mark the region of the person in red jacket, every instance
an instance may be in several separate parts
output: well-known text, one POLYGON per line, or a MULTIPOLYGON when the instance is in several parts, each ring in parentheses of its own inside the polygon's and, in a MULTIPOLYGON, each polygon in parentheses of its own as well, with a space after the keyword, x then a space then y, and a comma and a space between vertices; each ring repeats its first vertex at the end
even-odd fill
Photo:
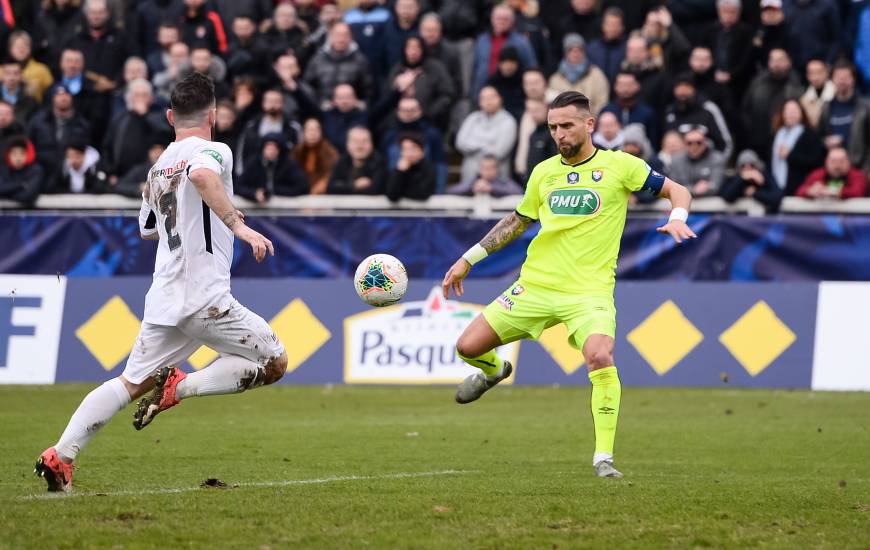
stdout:
POLYGON ((867 192, 868 182, 864 173, 859 169, 851 165, 847 150, 842 147, 835 147, 828 151, 824 166, 811 172, 797 191, 796 196, 815 199, 824 198, 837 198, 842 199, 864 197, 867 192))

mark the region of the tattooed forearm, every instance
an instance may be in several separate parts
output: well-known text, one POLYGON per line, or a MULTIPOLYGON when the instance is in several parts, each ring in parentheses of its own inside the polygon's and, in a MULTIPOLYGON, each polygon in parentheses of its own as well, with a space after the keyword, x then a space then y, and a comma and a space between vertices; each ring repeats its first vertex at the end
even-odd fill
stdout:
POLYGON ((532 220, 515 212, 512 212, 497 223, 493 228, 483 239, 479 244, 490 254, 499 250, 517 238, 525 231, 532 220))
POLYGON ((235 209, 225 214, 221 218, 223 222, 228 228, 233 229, 235 225, 241 221, 241 219, 235 209))

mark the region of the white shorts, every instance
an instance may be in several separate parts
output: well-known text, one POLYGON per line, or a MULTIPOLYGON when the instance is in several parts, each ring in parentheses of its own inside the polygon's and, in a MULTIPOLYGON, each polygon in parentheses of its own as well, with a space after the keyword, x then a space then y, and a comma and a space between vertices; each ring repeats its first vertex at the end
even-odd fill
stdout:
POLYGON ((228 309, 219 310, 215 308, 205 309, 183 320, 176 326, 164 326, 143 322, 134 346, 129 356, 122 376, 131 383, 139 384, 164 366, 178 365, 204 345, 223 355, 241 356, 264 366, 271 360, 284 354, 284 347, 266 321, 240 304, 232 298, 228 309))

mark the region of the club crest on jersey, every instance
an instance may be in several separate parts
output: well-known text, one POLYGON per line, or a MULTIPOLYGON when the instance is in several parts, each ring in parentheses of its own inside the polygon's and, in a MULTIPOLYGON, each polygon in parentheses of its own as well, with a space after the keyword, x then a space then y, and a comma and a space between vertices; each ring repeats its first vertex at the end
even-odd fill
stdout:
POLYGON ((561 216, 589 216, 597 214, 601 207, 601 197, 595 190, 587 188, 571 188, 569 189, 558 189, 551 192, 547 199, 547 203, 552 213, 561 216))
POLYGON ((600 182, 603 177, 603 171, 601 170, 594 170, 596 171, 592 171, 591 176, 593 181, 596 182, 600 182))
POLYGON ((512 296, 517 296, 523 293, 525 289, 522 285, 516 285, 511 291, 512 296))
POLYGON ((575 184, 579 183, 580 179, 580 177, 579 173, 575 172, 569 172, 567 175, 567 183, 572 185, 575 184))

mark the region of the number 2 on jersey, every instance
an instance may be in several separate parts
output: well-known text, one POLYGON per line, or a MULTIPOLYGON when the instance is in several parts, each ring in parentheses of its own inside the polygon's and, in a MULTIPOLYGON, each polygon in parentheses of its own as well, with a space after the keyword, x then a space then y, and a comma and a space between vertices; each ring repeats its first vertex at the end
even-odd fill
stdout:
POLYGON ((174 190, 163 194, 159 200, 159 209, 161 214, 165 217, 164 222, 168 240, 167 241, 170 251, 174 251, 181 246, 181 238, 179 234, 174 233, 176 225, 177 199, 174 190))

